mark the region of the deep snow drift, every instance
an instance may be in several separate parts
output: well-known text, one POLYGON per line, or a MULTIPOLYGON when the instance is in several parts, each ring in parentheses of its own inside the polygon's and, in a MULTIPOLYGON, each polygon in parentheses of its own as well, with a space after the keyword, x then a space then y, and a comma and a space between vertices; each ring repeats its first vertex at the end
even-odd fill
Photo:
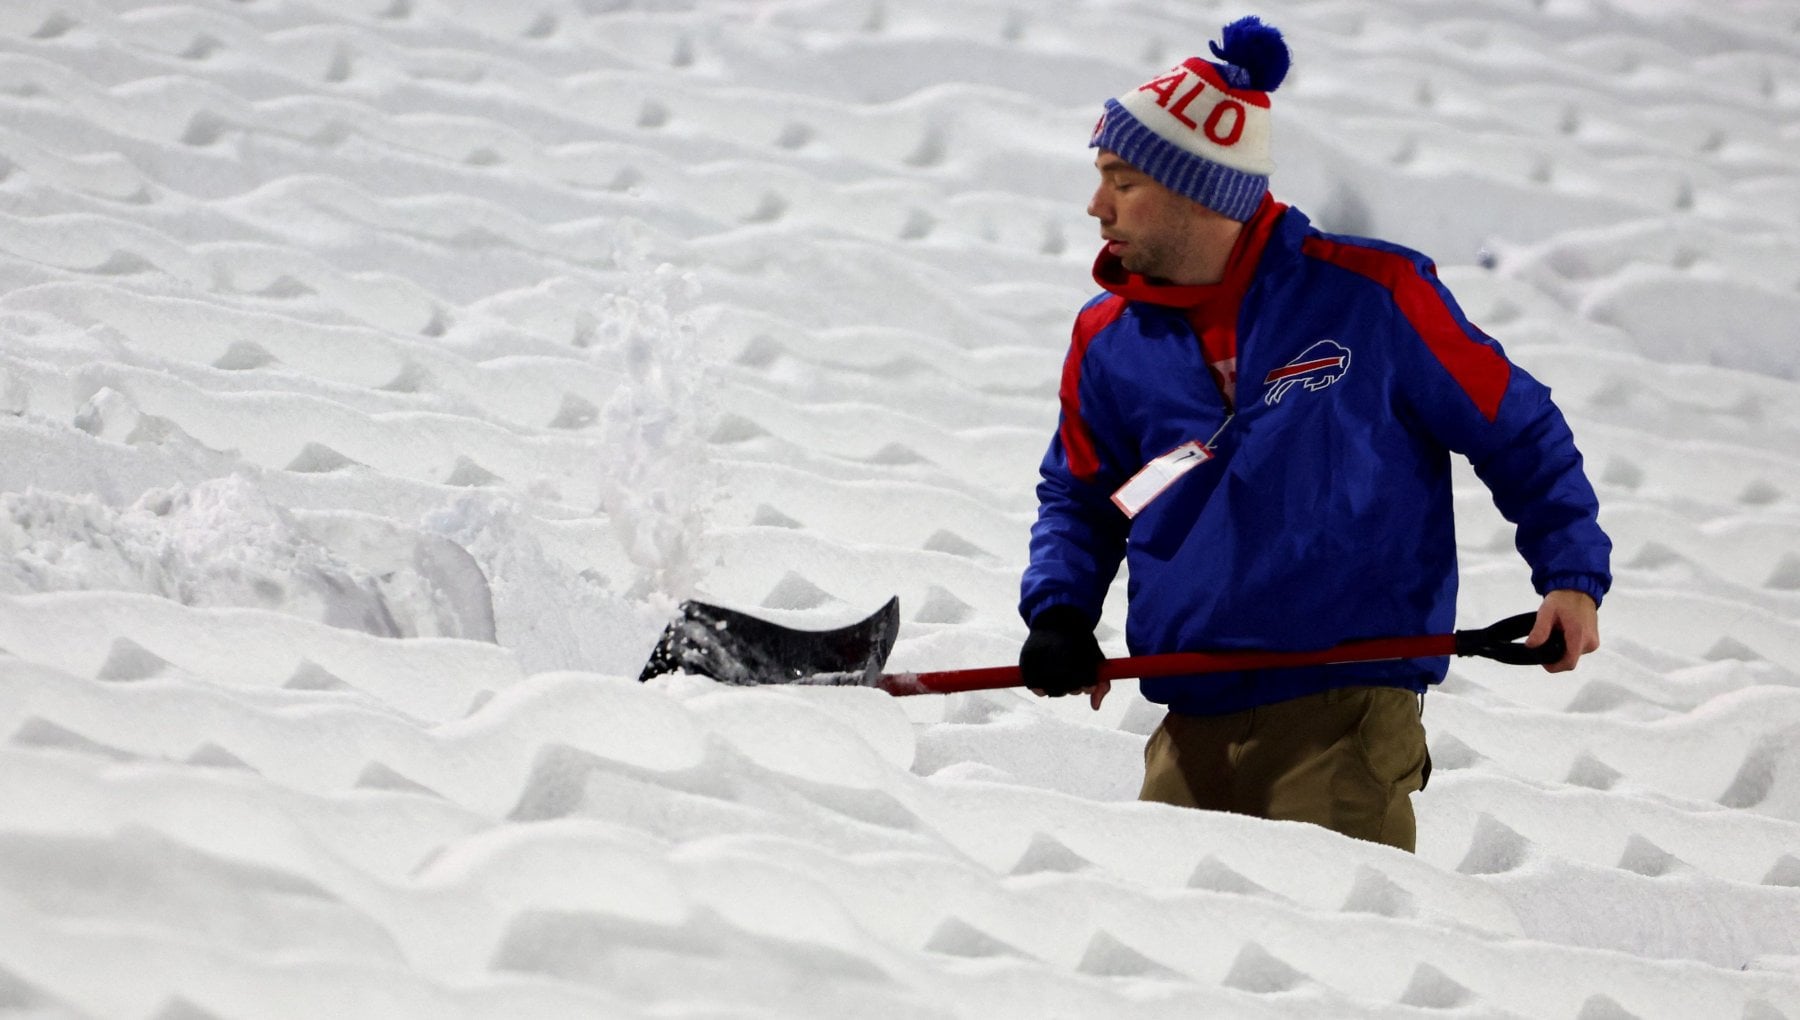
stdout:
MULTIPOLYGON (((834 626, 902 597, 897 669, 1007 664, 1025 633, 1013 605, 1070 317, 1092 289, 1087 134, 1101 100, 1196 52, 1242 9, 1210 2, 798 0, 788 2, 11 0, 0 14, 0 1012, 62 1017, 1333 1017, 1800 1018, 1800 223, 1800 5, 1789 0, 1277 0, 1257 11, 1289 32, 1296 70, 1277 96, 1277 194, 1336 231, 1376 234, 1430 251, 1470 315, 1556 391, 1586 454, 1617 549, 1602 650, 1570 676, 1460 660, 1425 710, 1437 772, 1422 795, 1416 858, 1306 827, 1133 803, 1152 708, 1124 684, 1100 711, 1010 692, 899 700, 861 689, 731 689, 694 677, 633 680, 678 599, 695 594, 800 626, 834 626)), ((1535 606, 1507 526, 1466 471, 1458 495, 1466 626, 1535 606)), ((1122 653, 1120 590, 1101 636, 1122 653)))

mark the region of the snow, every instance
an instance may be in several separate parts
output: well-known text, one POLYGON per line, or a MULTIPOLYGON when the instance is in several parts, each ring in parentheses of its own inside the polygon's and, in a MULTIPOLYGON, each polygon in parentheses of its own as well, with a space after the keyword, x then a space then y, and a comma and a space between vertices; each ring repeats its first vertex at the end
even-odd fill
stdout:
MULTIPOLYGON (((852 688, 730 689, 696 676, 634 679, 679 599, 697 596, 798 626, 836 627, 901 596, 897 671, 1011 663, 1024 632, 1013 605, 1069 321, 1092 288, 1087 133, 1101 100, 1196 52, 1240 11, 1211 2, 819 0, 474 3, 464 0, 16 0, 0 6, 0 984, 0 1012, 37 1017, 1293 1017, 1800 1018, 1800 188, 1800 5, 1791 0, 1290 0, 1257 12, 1288 31, 1297 63, 1276 100, 1277 193, 1334 230, 1371 233, 1430 251, 1467 311, 1556 392, 1584 450, 1618 553, 1602 648, 1568 676, 1460 660, 1425 709, 1436 771, 1422 795, 1416 857, 1298 825, 1135 803, 1143 743, 1160 714, 1123 683, 1100 710, 1011 691, 903 698, 852 688)), ((1466 470, 1457 491, 1465 627, 1535 605, 1509 529, 1466 470)), ((1099 633, 1122 654, 1122 590, 1099 633)))

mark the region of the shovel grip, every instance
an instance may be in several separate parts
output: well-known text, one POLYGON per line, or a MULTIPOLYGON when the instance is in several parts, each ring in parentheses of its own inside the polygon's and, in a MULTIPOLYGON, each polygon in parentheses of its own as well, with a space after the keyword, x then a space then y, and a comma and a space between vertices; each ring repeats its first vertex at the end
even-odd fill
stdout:
POLYGON ((1554 629, 1543 645, 1533 648, 1518 642, 1527 637, 1535 627, 1536 613, 1526 613, 1509 617, 1487 627, 1455 632, 1456 655, 1461 656, 1480 656, 1515 665, 1547 665, 1560 661, 1568 651, 1561 628, 1554 629))

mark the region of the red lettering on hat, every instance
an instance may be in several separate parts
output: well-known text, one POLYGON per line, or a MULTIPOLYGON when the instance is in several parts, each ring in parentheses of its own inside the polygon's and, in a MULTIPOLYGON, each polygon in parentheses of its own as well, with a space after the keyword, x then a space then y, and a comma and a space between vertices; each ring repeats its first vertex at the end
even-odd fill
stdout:
POLYGON ((1205 91, 1207 84, 1203 78, 1179 99, 1173 107, 1168 107, 1170 114, 1177 120, 1191 130, 1197 130, 1200 126, 1185 115, 1185 109, 1199 94, 1205 91))
MULTIPOLYGON (((1222 146, 1234 145, 1240 138, 1245 127, 1246 113, 1241 103, 1231 99, 1227 99, 1216 104, 1205 123, 1205 133, 1210 140, 1222 146), (1229 131, 1222 133, 1219 129, 1220 123, 1227 112, 1233 113, 1229 131)), ((1191 127, 1193 123, 1183 120, 1191 127)))
POLYGON ((1187 69, 1177 68, 1172 73, 1156 79, 1140 87, 1137 91, 1150 91, 1156 94, 1158 98, 1158 105, 1166 109, 1175 91, 1188 75, 1187 69))
POLYGON ((1202 131, 1209 140, 1220 146, 1232 146, 1241 139, 1247 120, 1245 101, 1265 108, 1268 104, 1267 96, 1259 93, 1234 91, 1225 84, 1213 66, 1195 58, 1140 87, 1137 91, 1150 91, 1157 97, 1157 104, 1191 131, 1202 131), (1226 93, 1226 97, 1215 104, 1203 125, 1188 116, 1186 110, 1210 86, 1226 93), (1176 99, 1176 93, 1187 80, 1190 71, 1194 73, 1195 83, 1176 99))

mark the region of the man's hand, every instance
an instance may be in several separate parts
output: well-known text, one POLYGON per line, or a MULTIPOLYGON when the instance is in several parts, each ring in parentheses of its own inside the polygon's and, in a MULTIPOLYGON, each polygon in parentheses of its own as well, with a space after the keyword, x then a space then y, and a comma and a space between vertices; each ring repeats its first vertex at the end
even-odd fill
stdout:
POLYGON ((1092 624, 1083 613, 1072 606, 1060 605, 1044 610, 1032 621, 1031 632, 1021 650, 1019 663, 1023 684, 1038 696, 1062 696, 1078 692, 1089 694, 1091 706, 1097 710, 1110 688, 1110 681, 1098 679, 1098 668, 1104 657, 1094 636, 1092 624))
POLYGON ((1565 589, 1548 592, 1540 606, 1533 629, 1524 641, 1525 647, 1538 648, 1549 638, 1553 630, 1561 629, 1567 650, 1563 658, 1544 667, 1550 673, 1573 670, 1582 655, 1597 649, 1600 645, 1596 603, 1588 594, 1579 591, 1565 589))

